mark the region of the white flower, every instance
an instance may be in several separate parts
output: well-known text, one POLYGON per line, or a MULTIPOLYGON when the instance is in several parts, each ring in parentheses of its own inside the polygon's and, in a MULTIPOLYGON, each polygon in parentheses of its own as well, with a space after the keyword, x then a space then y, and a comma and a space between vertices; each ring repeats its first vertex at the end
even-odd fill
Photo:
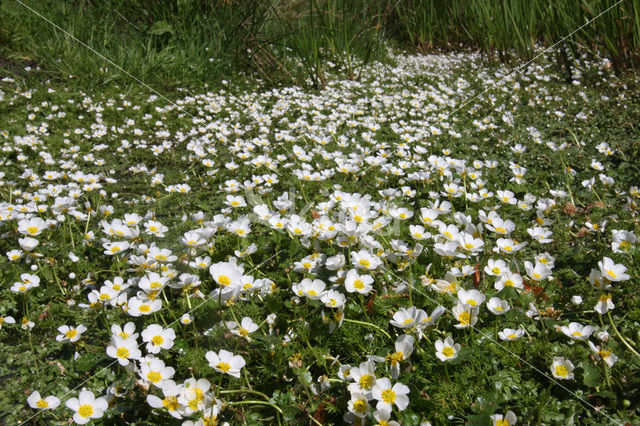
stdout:
POLYGON ((368 414, 370 407, 366 396, 362 393, 357 392, 351 394, 351 397, 348 403, 348 410, 356 416, 360 418, 364 418, 368 414))
POLYGON ((216 283, 223 287, 227 287, 233 285, 240 284, 242 276, 242 271, 234 264, 227 262, 220 262, 211 266, 209 270, 216 283))
POLYGON ((507 411, 505 415, 499 414, 494 414, 490 416, 493 422, 493 426, 508 426, 515 425, 517 421, 516 415, 511 411, 507 411))
POLYGON ((373 279, 370 275, 359 275, 356 269, 352 269, 347 272, 345 279, 345 288, 347 292, 352 293, 356 292, 362 294, 367 294, 371 291, 372 287, 373 279))
POLYGON ((127 311, 131 316, 136 317, 143 315, 149 315, 160 310, 162 307, 162 303, 160 299, 152 299, 140 298, 136 296, 129 299, 128 304, 128 309, 127 311))
POLYGON ((365 250, 361 250, 357 252, 351 252, 351 260, 353 265, 357 268, 365 269, 369 270, 373 270, 377 268, 382 264, 382 262, 379 257, 365 250))
POLYGON ((501 274, 499 278, 494 284, 494 288, 499 291, 506 287, 511 287, 517 290, 521 290, 524 289, 523 279, 520 274, 509 271, 504 271, 502 275, 501 274))
POLYGON ((38 217, 34 217, 29 219, 21 219, 18 223, 18 231, 20 234, 27 235, 33 237, 38 235, 45 229, 47 229, 47 225, 45 221, 38 217))
POLYGON ((414 337, 408 334, 405 334, 398 337, 395 342, 395 352, 388 354, 385 359, 391 364, 391 370, 392 378, 397 379, 400 371, 399 366, 400 362, 408 359, 413 351, 413 346, 415 341, 414 337))
POLYGON ((516 329, 506 328, 505 329, 499 332, 498 331, 498 336, 501 340, 506 341, 511 341, 516 340, 520 338, 524 335, 524 330, 520 329, 516 329))
POLYGON ((605 256, 602 261, 598 262, 599 267, 603 277, 610 281, 614 282, 618 282, 627 280, 631 277, 625 273, 627 269, 624 265, 620 264, 615 264, 613 260, 605 256))
POLYGON ((554 357, 553 362, 551 366, 551 370, 553 377, 557 379, 570 380, 574 378, 574 374, 572 372, 575 368, 571 361, 567 360, 562 357, 554 357))
POLYGON ((413 306, 407 308, 402 307, 393 315, 393 319, 389 321, 393 326, 404 329, 409 329, 422 324, 427 317, 426 312, 413 306))
POLYGON ((599 302, 595 305, 594 310, 600 314, 604 314, 611 310, 615 308, 615 306, 612 301, 612 297, 611 294, 602 294, 599 298, 599 302))
POLYGON ((394 404, 395 404, 401 412, 409 405, 409 399, 408 395, 410 391, 408 387, 401 383, 395 383, 392 388, 390 380, 387 378, 382 378, 377 380, 372 389, 372 397, 378 401, 376 408, 378 410, 386 410, 391 411, 394 404))
POLYGON ((489 259, 484 269, 485 273, 492 276, 500 276, 507 271, 508 271, 508 267, 505 261, 501 259, 496 260, 492 259, 489 259))
POLYGON ((487 309, 495 315, 502 315, 506 313, 510 310, 510 306, 508 302, 497 297, 492 297, 487 303, 487 309))
POLYGON ((86 424, 92 419, 97 419, 102 417, 104 412, 108 407, 108 401, 103 397, 95 398, 94 394, 90 391, 86 390, 82 390, 79 395, 79 398, 72 398, 65 402, 66 407, 73 411, 74 411, 73 420, 78 424, 86 424))
POLYGON ((477 316, 478 308, 472 308, 466 304, 458 303, 452 310, 453 315, 459 323, 454 325, 454 327, 459 328, 464 328, 473 327, 476 323, 478 319, 477 316))
POLYGON ((157 354, 163 349, 169 349, 173 346, 176 335, 174 330, 170 328, 165 329, 161 326, 157 324, 150 324, 141 334, 143 342, 147 342, 146 349, 149 354, 157 354))
POLYGON ((87 328, 81 324, 76 327, 70 327, 66 325, 61 326, 58 328, 59 334, 56 338, 57 341, 61 341, 66 340, 73 343, 79 340, 83 332, 87 330, 87 328))
POLYGON ((325 290, 326 284, 322 280, 316 279, 313 280, 306 278, 299 283, 292 286, 292 291, 298 296, 303 296, 309 299, 313 300, 317 300, 321 299, 325 290))
POLYGON ((599 346, 595 346, 591 341, 588 341, 588 344, 594 355, 597 359, 602 359, 610 369, 617 361, 618 357, 609 350, 604 349, 599 346))
POLYGON ((59 405, 60 401, 57 397, 53 396, 48 396, 42 399, 38 391, 34 391, 27 399, 28 404, 31 408, 45 410, 52 410, 56 409, 59 405))
POLYGON ((461 348, 461 345, 453 342, 455 341, 450 337, 448 337, 443 340, 438 339, 435 343, 436 355, 440 360, 444 362, 452 360, 456 358, 461 348))
POLYGON ((324 292, 321 298, 322 303, 329 308, 342 308, 346 302, 345 296, 341 293, 335 290, 329 290, 324 292))
POLYGON ((164 380, 161 387, 164 396, 163 400, 154 395, 147 395, 147 403, 153 408, 166 408, 171 416, 180 420, 183 417, 180 411, 181 406, 178 401, 178 397, 181 392, 181 387, 177 386, 172 380, 164 380))
POLYGON ((562 326, 561 331, 567 336, 574 340, 584 341, 590 337, 594 330, 594 326, 584 326, 576 322, 572 322, 567 326, 562 326))
POLYGON ((137 347, 137 342, 133 339, 124 339, 118 336, 112 336, 111 343, 106 349, 106 354, 118 360, 119 364, 125 366, 129 364, 132 359, 136 360, 141 358, 141 351, 137 347))
POLYGON ((532 280, 537 282, 541 281, 545 279, 551 275, 551 268, 543 263, 536 261, 535 266, 529 261, 525 261, 524 264, 526 271, 528 275, 532 280))
POLYGON ((144 380, 150 382, 157 387, 161 388, 164 381, 172 378, 175 372, 174 368, 165 366, 165 364, 161 359, 150 356, 148 356, 144 361, 140 363, 140 377, 144 380))
POLYGON ((367 360, 359 365, 359 367, 354 367, 349 370, 349 378, 355 382, 350 384, 347 386, 350 393, 364 393, 370 400, 371 391, 377 380, 375 373, 375 363, 371 360, 367 360))
POLYGON ((209 362, 209 366, 215 370, 222 373, 228 374, 237 378, 240 377, 240 370, 244 367, 246 362, 242 356, 234 354, 221 348, 221 351, 217 354, 211 350, 204 355, 209 362))
POLYGON ((231 333, 235 334, 248 340, 250 340, 249 335, 257 330, 258 330, 259 326, 249 317, 243 317, 240 324, 238 328, 231 329, 231 333))
POLYGON ((132 321, 128 322, 122 328, 120 325, 114 324, 111 325, 111 329, 112 335, 117 336, 125 340, 131 339, 132 340, 136 340, 138 336, 138 333, 135 333, 135 325, 132 321))
POLYGON ((485 301, 486 297, 484 294, 479 291, 474 289, 468 290, 460 289, 457 293, 458 298, 461 303, 472 308, 478 307, 485 301))
POLYGON ((190 324, 193 320, 193 316, 187 313, 186 313, 182 315, 180 319, 180 322, 184 325, 190 324))

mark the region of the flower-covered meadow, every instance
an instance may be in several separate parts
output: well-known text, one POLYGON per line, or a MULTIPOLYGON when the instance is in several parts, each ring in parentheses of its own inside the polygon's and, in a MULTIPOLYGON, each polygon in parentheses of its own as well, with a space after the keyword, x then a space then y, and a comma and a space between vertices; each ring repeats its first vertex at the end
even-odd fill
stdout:
POLYGON ((0 415, 7 424, 105 423, 209 425, 222 424, 374 424, 621 424, 638 422, 640 391, 639 221, 640 185, 640 87, 632 77, 611 75, 608 62, 582 62, 567 81, 544 57, 520 69, 486 64, 478 54, 452 53, 445 55, 394 55, 392 65, 376 63, 363 67, 362 82, 330 78, 325 89, 314 91, 293 87, 246 90, 229 83, 224 90, 163 96, 117 88, 79 92, 46 82, 31 87, 7 77, 0 84, 0 278, 0 377, 0 415))

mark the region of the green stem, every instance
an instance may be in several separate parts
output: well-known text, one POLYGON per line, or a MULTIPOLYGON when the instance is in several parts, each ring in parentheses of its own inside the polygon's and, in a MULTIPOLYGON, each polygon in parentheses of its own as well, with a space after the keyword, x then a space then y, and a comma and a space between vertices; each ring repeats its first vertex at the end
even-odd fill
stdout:
POLYGON ((283 415, 283 413, 281 409, 276 405, 268 402, 256 400, 245 400, 241 401, 238 401, 232 402, 228 404, 229 406, 240 405, 252 404, 259 405, 266 405, 271 407, 275 409, 279 414, 283 415))
POLYGON ((40 378, 40 374, 39 367, 37 362, 37 358, 35 352, 32 339, 31 331, 28 331, 29 343, 33 360, 33 362, 36 367, 36 374, 38 378, 39 380, 40 378))
POLYGON ((621 334, 617 328, 611 316, 610 311, 608 311, 607 314, 610 322, 616 335, 617 335, 620 340, 634 355, 635 356, 640 359, 640 353, 637 352, 628 342, 621 334))

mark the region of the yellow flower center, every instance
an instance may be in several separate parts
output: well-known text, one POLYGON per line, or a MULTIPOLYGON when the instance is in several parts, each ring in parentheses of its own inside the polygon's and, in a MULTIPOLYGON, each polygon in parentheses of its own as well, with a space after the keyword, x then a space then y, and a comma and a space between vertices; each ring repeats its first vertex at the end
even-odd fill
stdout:
POLYGON ((46 400, 40 399, 36 404, 37 407, 41 409, 45 409, 49 407, 49 403, 46 400))
POLYGON ((162 402, 163 406, 168 410, 171 411, 175 411, 179 409, 180 405, 177 400, 178 399, 174 396, 167 396, 162 402))
POLYGON ((381 395, 384 402, 390 404, 394 403, 396 398, 396 396, 395 392, 391 389, 387 389, 387 390, 382 391, 381 395))
POLYGON ((598 354, 603 358, 607 358, 611 355, 611 351, 607 350, 603 350, 598 352, 598 354))
POLYGON ((402 352, 394 352, 396 353, 391 353, 386 356, 386 361, 392 363, 390 364, 395 365, 400 362, 404 359, 404 356, 402 352))
POLYGON ((501 272, 500 268, 496 267, 493 267, 491 270, 494 274, 499 275, 501 272))
POLYGON ((497 419, 495 423, 496 426, 510 426, 510 424, 507 420, 503 419, 497 419))
POLYGON ((365 374, 360 377, 359 381, 359 385, 362 389, 366 389, 367 390, 371 389, 374 383, 374 379, 373 375, 365 374))
POLYGON ((307 292, 309 296, 316 296, 318 293, 313 289, 311 289, 307 292))
POLYGON ((507 337, 511 339, 513 339, 517 337, 517 335, 513 333, 507 336, 507 337))
POLYGON ((453 348, 451 346, 447 346, 442 349, 442 354, 448 358, 454 356, 455 352, 453 348))
POLYGON ((156 371, 152 371, 147 374, 147 379, 152 382, 154 383, 158 383, 161 379, 162 381, 162 374, 156 371))
POLYGON ((158 346, 163 344, 164 340, 162 336, 158 335, 155 335, 151 340, 154 345, 158 346))
POLYGON ((617 274, 612 270, 608 270, 606 271, 609 276, 614 279, 617 278, 617 274))
POLYGON ((504 282, 504 286, 514 287, 512 286, 514 286, 514 282, 510 279, 504 282))
POLYGON ((218 278, 219 285, 220 284, 224 286, 228 286, 231 282, 231 280, 228 276, 224 275, 220 275, 218 278))
POLYGON ((243 337, 247 337, 249 334, 249 330, 245 328, 240 328, 238 331, 241 336, 243 337))
POLYGON ((149 305, 144 304, 140 306, 139 309, 140 312, 146 313, 150 312, 151 308, 149 305))
POLYGON ((231 368, 230 364, 229 364, 225 362, 219 362, 216 366, 216 368, 224 372, 225 373, 227 373, 231 368))
POLYGON ((362 280, 358 279, 356 279, 353 284, 356 289, 361 290, 365 287, 365 286, 362 280))
POLYGON ((27 232, 29 232, 29 234, 33 235, 37 234, 39 230, 38 227, 34 226, 31 226, 27 228, 27 232))
POLYGON ((561 377, 566 377, 568 376, 568 372, 567 368, 563 365, 559 365, 555 367, 555 375, 561 377))
POLYGON ((457 318, 460 323, 464 325, 469 325, 471 320, 471 316, 470 312, 463 312, 459 314, 457 318))
POLYGON ((130 354, 130 350, 125 347, 121 347, 117 349, 116 354, 119 358, 128 358, 130 354))
POLYGON ((87 418, 93 415, 94 410, 91 404, 84 404, 80 406, 78 410, 78 414, 83 417, 87 418))
POLYGON ((469 299, 466 301, 466 305, 467 304, 471 306, 477 306, 477 302, 473 299, 469 299))
POLYGON ((353 403, 353 410, 359 413, 363 413, 366 411, 367 405, 366 401, 361 399, 357 400, 353 403))
POLYGON ((206 417, 206 416, 202 418, 202 422, 203 426, 217 426, 218 424, 218 419, 214 417, 206 417))
POLYGON ((371 264, 369 260, 365 259, 358 260, 360 265, 366 267, 364 268, 369 268, 371 264))
POLYGON ((495 228, 496 232, 497 232, 501 234, 505 234, 506 233, 506 229, 503 227, 497 227, 495 228))
POLYGON ((65 337, 70 338, 70 339, 75 337, 77 334, 77 330, 75 329, 71 329, 66 332, 65 333, 65 337))

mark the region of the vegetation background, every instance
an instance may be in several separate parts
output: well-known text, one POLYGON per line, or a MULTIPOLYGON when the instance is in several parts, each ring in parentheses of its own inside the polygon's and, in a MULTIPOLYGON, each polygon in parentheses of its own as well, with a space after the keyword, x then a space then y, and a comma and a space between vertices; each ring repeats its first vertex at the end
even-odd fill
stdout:
POLYGON ((550 1, 546 0, 103 0, 12 0, 0 3, 0 69, 14 72, 27 65, 39 66, 50 78, 68 79, 71 75, 79 84, 104 85, 114 81, 126 86, 137 84, 118 69, 93 55, 78 54, 79 43, 34 13, 42 13, 47 19, 138 78, 160 90, 198 84, 219 85, 222 80, 249 73, 260 76, 267 84, 309 84, 315 87, 323 86, 325 69, 332 64, 349 78, 357 79, 362 65, 384 57, 384 50, 392 45, 424 52, 440 49, 476 48, 499 61, 512 61, 515 55, 530 59, 545 46, 554 44, 570 33, 557 52, 557 62, 570 76, 571 59, 583 55, 608 57, 617 70, 636 68, 640 65, 640 2, 633 0, 550 1), (574 31, 605 11, 602 15, 578 31, 574 31))

